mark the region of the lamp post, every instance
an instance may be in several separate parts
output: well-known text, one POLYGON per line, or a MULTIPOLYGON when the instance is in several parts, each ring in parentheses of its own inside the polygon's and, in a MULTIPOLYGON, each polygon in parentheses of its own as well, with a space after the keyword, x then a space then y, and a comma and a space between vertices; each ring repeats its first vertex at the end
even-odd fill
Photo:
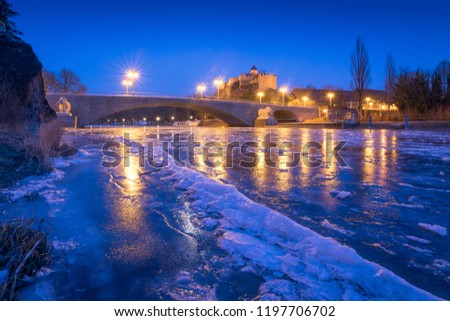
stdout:
POLYGON ((289 89, 285 86, 281 87, 279 91, 281 92, 282 96, 282 104, 284 107, 284 104, 285 98, 284 98, 286 93, 288 90, 289 89))
POLYGON ((134 96, 135 92, 135 83, 137 79, 138 79, 140 75, 138 71, 133 69, 134 70, 129 70, 126 75, 127 76, 127 80, 130 82, 132 89, 132 96, 134 96))
POLYGON ((220 97, 220 89, 222 86, 224 82, 223 79, 219 78, 216 78, 214 81, 214 86, 218 87, 217 88, 217 98, 219 101, 220 97))
POLYGON ((259 96, 260 104, 262 104, 262 97, 264 96, 264 92, 261 92, 261 91, 257 93, 258 98, 259 96))
POLYGON ((205 84, 199 84, 197 87, 197 92, 200 93, 200 99, 203 99, 203 93, 206 89, 207 88, 205 84))
POLYGON ((307 96, 303 96, 302 98, 304 105, 305 107, 306 105, 306 101, 307 103, 308 97, 307 96))
POLYGON ((367 97, 365 98, 366 102, 366 108, 368 111, 369 107, 369 103, 371 100, 371 98, 369 97, 367 97))
POLYGON ((334 94, 332 93, 328 93, 328 95, 327 95, 330 101, 329 106, 332 107, 332 100, 334 96, 334 94))
POLYGON ((125 79, 122 81, 122 85, 124 85, 126 89, 126 96, 130 95, 129 94, 129 86, 131 85, 131 81, 127 79, 125 79))

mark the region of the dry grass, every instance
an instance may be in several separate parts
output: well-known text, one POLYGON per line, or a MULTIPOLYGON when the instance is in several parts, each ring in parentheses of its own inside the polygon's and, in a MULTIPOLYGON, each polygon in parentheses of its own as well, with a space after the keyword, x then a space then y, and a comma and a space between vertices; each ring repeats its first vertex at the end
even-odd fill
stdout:
POLYGON ((39 128, 38 134, 35 136, 27 136, 23 138, 22 143, 23 144, 22 148, 26 153, 29 158, 38 160, 38 162, 44 171, 50 169, 52 165, 51 162, 51 157, 57 156, 57 151, 59 150, 61 138, 63 133, 60 122, 57 119, 50 122, 41 124, 39 128))
POLYGON ((0 226, 0 271, 7 271, 6 277, 0 285, 0 300, 14 300, 18 289, 24 285, 26 278, 34 275, 42 267, 49 264, 50 260, 50 247, 48 243, 48 232, 42 232, 42 221, 38 223, 34 220, 29 220, 20 219, 7 222, 3 222, 0 226))

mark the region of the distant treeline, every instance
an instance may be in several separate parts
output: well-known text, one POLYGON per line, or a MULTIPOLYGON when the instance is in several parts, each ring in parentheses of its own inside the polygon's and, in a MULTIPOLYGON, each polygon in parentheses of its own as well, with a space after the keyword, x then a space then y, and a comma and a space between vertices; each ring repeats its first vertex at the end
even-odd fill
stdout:
POLYGON ((403 70, 399 72, 395 79, 393 94, 392 98, 394 103, 402 112, 407 113, 424 114, 431 111, 441 112, 445 109, 450 109, 450 61, 443 60, 436 68, 433 72, 424 71, 419 69, 415 71, 403 70))

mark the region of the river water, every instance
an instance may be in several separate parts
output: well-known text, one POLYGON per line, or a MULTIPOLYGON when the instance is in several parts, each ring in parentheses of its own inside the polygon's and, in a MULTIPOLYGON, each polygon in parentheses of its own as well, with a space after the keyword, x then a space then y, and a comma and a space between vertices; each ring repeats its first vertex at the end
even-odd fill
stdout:
MULTIPOLYGON (((53 247, 51 267, 41 271, 21 293, 22 299, 93 300, 247 300, 384 299, 389 300, 450 299, 450 261, 448 229, 450 225, 450 130, 420 131, 308 129, 288 128, 265 129, 245 128, 150 128, 137 127, 66 131, 64 139, 80 150, 74 157, 55 159, 56 171, 46 176, 26 179, 4 193, 10 200, 0 204, 0 220, 18 216, 43 218, 48 226, 53 247), (191 134, 194 155, 183 147, 179 156, 170 147, 169 152, 178 162, 169 157, 169 165, 161 167, 140 166, 139 145, 143 146, 146 157, 148 143, 176 140, 179 132, 183 142, 191 134), (114 158, 104 156, 100 150, 106 142, 120 143, 120 149, 109 148, 122 154, 124 142, 129 148, 129 154, 117 167, 104 167, 114 158), (226 146, 247 144, 249 156, 258 157, 260 162, 252 162, 237 149, 223 157, 204 158, 203 148, 207 142, 212 151, 228 150, 226 146), (272 140, 283 144, 283 150, 271 149, 264 143, 269 133, 272 140), (342 145, 340 165, 330 152, 340 141, 342 145), (298 152, 299 165, 291 164, 293 152, 298 152), (274 164, 266 165, 265 156, 269 154, 274 164), (224 163, 215 167, 211 165, 215 160, 224 163)), ((167 155, 157 147, 154 154, 163 158, 167 155)))

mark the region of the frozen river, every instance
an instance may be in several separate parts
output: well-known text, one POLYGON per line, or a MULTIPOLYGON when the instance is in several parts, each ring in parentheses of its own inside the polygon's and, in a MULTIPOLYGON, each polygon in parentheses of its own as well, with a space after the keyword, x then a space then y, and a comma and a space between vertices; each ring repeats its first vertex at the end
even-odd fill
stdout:
POLYGON ((138 142, 146 148, 149 141, 172 141, 174 128, 145 128, 141 127, 67 131, 64 139, 80 149, 78 155, 65 159, 55 159, 56 171, 43 178, 29 178, 4 193, 10 200, 0 204, 0 220, 15 216, 40 217, 47 221, 53 246, 52 265, 22 291, 22 299, 119 300, 170 300, 187 299, 220 300, 281 299, 285 300, 312 299, 450 299, 450 261, 448 229, 450 225, 450 130, 424 131, 357 130, 217 128, 176 129, 184 140, 191 131, 198 145, 190 159, 186 160, 187 149, 181 149, 180 161, 189 161, 184 168, 169 158, 169 165, 162 167, 140 166, 138 142), (101 154, 104 142, 124 143, 123 133, 127 133, 125 143, 130 147, 130 157, 116 167, 103 167, 101 162, 114 160, 101 154), (213 152, 226 151, 230 143, 248 147, 246 157, 236 149, 223 158, 216 156, 205 161, 202 152, 206 142, 213 152), (345 143, 339 152, 345 164, 333 158, 327 164, 326 157, 340 141, 345 143), (264 144, 268 133, 281 151, 264 144), (297 152, 300 164, 292 164, 293 152, 297 152), (223 162, 214 168, 213 161, 223 162), (252 157, 260 161, 251 163, 252 157))

